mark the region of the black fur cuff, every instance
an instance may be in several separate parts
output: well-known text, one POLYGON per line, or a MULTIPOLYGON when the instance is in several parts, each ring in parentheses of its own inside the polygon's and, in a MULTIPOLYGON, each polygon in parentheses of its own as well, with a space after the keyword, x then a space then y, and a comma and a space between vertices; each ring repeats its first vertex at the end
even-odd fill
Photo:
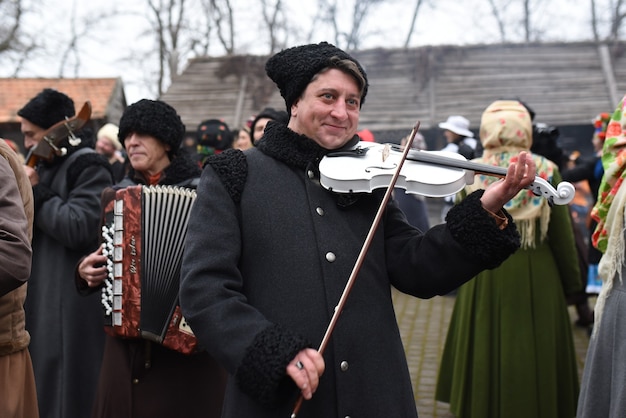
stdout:
POLYGON ((274 406, 291 398, 294 393, 296 386, 286 374, 286 367, 300 350, 312 346, 302 337, 291 333, 277 325, 272 325, 257 335, 252 344, 248 349, 236 373, 236 381, 242 391, 260 403, 266 406, 274 406))
POLYGON ((467 196, 463 201, 451 208, 446 217, 446 222, 451 233, 455 240, 465 247, 470 254, 486 264, 486 268, 491 269, 497 267, 520 247, 520 237, 510 214, 503 209, 503 212, 509 221, 508 226, 501 231, 495 221, 482 206, 480 200, 485 190, 478 190, 467 196))
POLYGON ((57 195, 55 192, 44 184, 39 183, 34 186, 33 185, 34 208, 36 212, 40 208, 42 204, 51 198, 57 195))

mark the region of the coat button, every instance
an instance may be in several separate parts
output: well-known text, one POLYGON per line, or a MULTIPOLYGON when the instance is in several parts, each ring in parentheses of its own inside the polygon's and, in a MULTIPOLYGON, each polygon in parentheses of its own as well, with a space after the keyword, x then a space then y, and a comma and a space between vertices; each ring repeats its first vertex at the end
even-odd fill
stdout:
POLYGON ((349 368, 349 363, 346 361, 342 361, 340 364, 340 368, 342 372, 346 372, 349 368))
POLYGON ((319 216, 323 216, 324 215, 324 211, 321 207, 317 207, 316 210, 316 211, 319 216))
POLYGON ((331 263, 335 261, 336 259, 336 257, 334 253, 332 252, 327 252, 325 256, 327 261, 331 263))
POLYGON ((307 175, 310 179, 314 179, 315 177, 315 172, 314 174, 313 170, 309 170, 307 171, 307 175))
POLYGON ((139 383, 139 379, 135 378, 132 380, 133 385, 134 384, 138 384, 139 383))

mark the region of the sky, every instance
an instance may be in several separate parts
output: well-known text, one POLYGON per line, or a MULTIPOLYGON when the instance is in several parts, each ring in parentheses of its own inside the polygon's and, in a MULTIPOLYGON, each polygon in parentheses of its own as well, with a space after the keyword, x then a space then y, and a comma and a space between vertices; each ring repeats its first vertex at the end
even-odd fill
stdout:
MULTIPOLYGON (((62 74, 67 77, 122 77, 128 104, 144 98, 155 98, 155 93, 145 87, 146 74, 156 69, 154 61, 140 59, 136 53, 129 59, 132 50, 153 48, 152 40, 147 37, 145 32, 147 25, 145 0, 92 0, 88 2, 77 0, 29 0, 37 3, 38 13, 28 14, 28 28, 38 27, 47 34, 45 42, 50 42, 49 55, 28 62, 19 76, 59 77, 60 48, 48 40, 63 36, 63 31, 71 31, 71 25, 61 22, 69 22, 74 14, 80 19, 93 19, 116 7, 134 11, 134 15, 120 18, 95 20, 90 29, 79 37, 80 63, 77 72, 67 66, 62 74)), ((490 15, 487 0, 468 0, 462 1, 430 0, 436 7, 425 5, 421 8, 412 38, 411 46, 488 43, 499 41, 497 27, 490 15)), ((543 28, 545 38, 552 40, 575 40, 581 38, 580 31, 590 32, 587 15, 588 0, 537 0, 534 10, 537 24, 543 28)), ((363 49, 379 47, 402 47, 410 26, 414 0, 388 0, 387 5, 379 6, 364 24, 363 49)), ((268 54, 266 43, 257 41, 264 33, 259 23, 258 0, 235 0, 235 9, 238 49, 239 53, 268 54)), ((315 1, 283 0, 289 12, 290 25, 299 29, 301 40, 292 34, 289 41, 300 43, 310 28, 311 17, 315 12, 315 1)), ((332 41, 332 33, 317 27, 311 42, 332 41)), ((349 22, 352 0, 340 0, 340 15, 349 22)), ((507 18, 514 18, 522 12, 511 5, 507 10, 507 18)), ((222 55, 222 51, 216 48, 209 54, 222 55)), ((0 76, 11 76, 6 71, 0 68, 0 76)))

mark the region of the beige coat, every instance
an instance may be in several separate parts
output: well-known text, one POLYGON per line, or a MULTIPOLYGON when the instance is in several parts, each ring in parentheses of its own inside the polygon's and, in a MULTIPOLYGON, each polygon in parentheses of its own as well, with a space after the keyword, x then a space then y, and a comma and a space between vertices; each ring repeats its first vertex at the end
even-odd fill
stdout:
MULTIPOLYGON (((26 286, 19 283, 26 281, 30 275, 30 271, 32 252, 30 244, 34 211, 32 189, 30 182, 17 156, 4 141, 0 141, 1 171, 3 176, 10 175, 10 171, 14 172, 26 217, 26 226, 23 222, 24 214, 19 210, 19 206, 3 205, 3 211, 6 217, 0 220, 2 231, 6 227, 9 234, 14 234, 19 240, 19 246, 15 245, 1 256, 11 257, 11 262, 6 264, 2 267, 0 281, 14 282, 8 286, 17 288, 0 297, 0 355, 5 355, 27 348, 29 341, 29 336, 24 326, 24 315, 23 306, 26 294, 26 286), (23 228, 14 226, 9 229, 9 223, 23 228), (28 230, 23 230, 25 225, 28 230), (5 219, 8 225, 4 225, 5 219)), ((8 188, 11 183, 3 179, 2 183, 8 188)), ((12 196, 3 194, 3 198, 9 198, 12 196)))
POLYGON ((30 275, 32 251, 31 246, 33 218, 34 213, 32 187, 19 158, 4 141, 0 139, 0 197, 13 201, 3 205, 3 215, 0 219, 0 232, 11 239, 0 242, 3 247, 0 253, 0 259, 5 259, 0 267, 0 391, 4 399, 0 404, 0 417, 38 417, 36 393, 31 359, 27 349, 31 338, 25 328, 25 316, 23 306, 26 297, 27 287, 24 283, 30 275), (15 189, 15 183, 7 180, 13 177, 17 182, 18 195, 15 189))

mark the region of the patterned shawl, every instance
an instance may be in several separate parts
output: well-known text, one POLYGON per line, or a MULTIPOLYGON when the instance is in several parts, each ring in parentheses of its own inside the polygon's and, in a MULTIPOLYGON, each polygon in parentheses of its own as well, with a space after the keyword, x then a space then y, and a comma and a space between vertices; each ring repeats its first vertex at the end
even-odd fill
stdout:
POLYGON ((602 162, 605 173, 599 188, 598 201, 592 211, 591 216, 599 223, 593 235, 593 245, 605 254, 611 231, 611 226, 607 221, 607 217, 614 201, 620 190, 620 187, 626 174, 626 96, 624 96, 612 116, 607 127, 602 155, 602 162))
MULTIPOLYGON (((502 167, 508 167, 521 151, 529 151, 532 144, 532 124, 529 113, 520 102, 509 100, 499 100, 491 104, 483 113, 480 128, 480 139, 484 149, 483 156, 472 161, 502 167)), ((521 242, 522 248, 530 248, 535 246, 537 223, 540 227, 540 238, 542 242, 547 235, 550 213, 550 209, 546 199, 535 195, 529 190, 522 190, 504 206, 513 218, 521 236, 521 242)), ((555 165, 548 160, 538 155, 532 155, 537 167, 537 175, 551 182, 555 165)), ((470 193, 478 189, 484 189, 490 184, 499 179, 481 174, 476 176, 473 184, 466 186, 465 191, 470 193)))
MULTIPOLYGON (((598 200, 591 213, 592 218, 598 222, 596 229, 593 234, 592 239, 593 245, 604 253, 599 265, 599 275, 608 284, 602 288, 611 289, 614 275, 619 274, 621 279, 621 266, 624 260, 624 209, 626 205, 626 188, 620 187, 626 176, 626 96, 623 97, 612 116, 607 128, 602 157, 602 162, 605 172, 599 189, 598 200)), ((598 300, 599 302, 603 295, 598 300)))

